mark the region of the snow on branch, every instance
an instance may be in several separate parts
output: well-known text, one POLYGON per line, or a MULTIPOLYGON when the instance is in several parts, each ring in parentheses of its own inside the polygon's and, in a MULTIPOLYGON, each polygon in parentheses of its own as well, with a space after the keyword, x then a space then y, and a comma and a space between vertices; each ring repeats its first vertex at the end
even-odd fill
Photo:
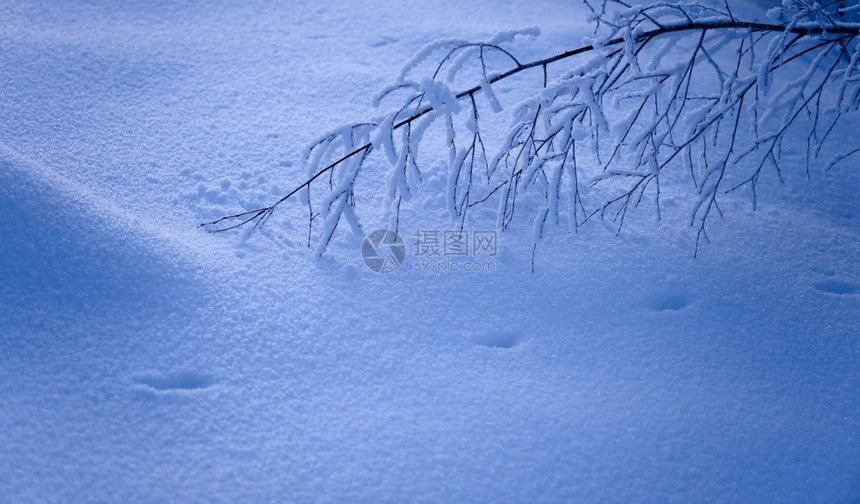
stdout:
POLYGON ((308 209, 308 240, 321 255, 343 220, 359 233, 353 189, 365 163, 374 150, 383 152, 388 163, 385 199, 395 231, 399 225, 400 208, 420 187, 426 167, 416 154, 428 128, 435 123, 444 127, 448 213, 462 227, 471 208, 496 201, 499 228, 504 229, 523 211, 532 216, 535 243, 556 225, 572 232, 596 216, 621 231, 629 213, 646 201, 661 212, 661 181, 671 173, 685 173, 692 187, 688 220, 696 236, 696 250, 708 237, 706 224, 713 215, 721 213, 720 200, 727 193, 747 188, 755 204, 758 184, 765 169, 781 175, 789 155, 800 156, 807 173, 813 165, 829 169, 860 152, 860 146, 835 142, 834 133, 856 118, 860 102, 859 5, 786 0, 781 8, 771 10, 772 23, 740 21, 725 3, 660 2, 638 7, 615 1, 589 4, 596 31, 586 45, 531 62, 522 62, 509 46, 522 36, 538 36, 536 28, 501 33, 486 41, 444 40, 428 44, 404 65, 397 81, 374 98, 374 104, 385 111, 379 119, 340 128, 319 138, 306 152, 307 180, 268 207, 244 211, 201 225, 216 233, 245 226, 262 227, 279 205, 299 194, 308 209), (531 98, 511 108, 511 124, 503 138, 487 140, 484 114, 502 112, 502 103, 493 84, 532 69, 539 70, 531 98), (561 70, 555 80, 547 79, 549 68, 561 70), (525 199, 527 191, 539 197, 525 199))

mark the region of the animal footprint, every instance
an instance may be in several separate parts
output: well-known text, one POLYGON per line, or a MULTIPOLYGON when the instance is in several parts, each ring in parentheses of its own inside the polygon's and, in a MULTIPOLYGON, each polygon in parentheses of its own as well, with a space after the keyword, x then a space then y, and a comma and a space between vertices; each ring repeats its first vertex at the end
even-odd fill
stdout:
POLYGON ((203 389, 210 386, 215 382, 210 377, 194 372, 184 371, 162 375, 151 374, 137 377, 134 381, 138 384, 152 390, 160 392, 203 389))
POLYGON ((694 299, 693 294, 687 289, 677 285, 670 285, 649 292, 643 296, 642 300, 645 307, 655 311, 675 311, 683 309, 692 303, 694 299))
POLYGON ((490 348, 510 348, 516 345, 518 341, 517 337, 513 334, 508 332, 503 331, 501 332, 486 333, 471 338, 474 344, 490 348))
POLYGON ((386 36, 383 36, 374 42, 370 44, 371 47, 376 48, 384 46, 390 44, 398 42, 398 39, 386 36))
POLYGON ((856 294, 856 293, 860 292, 860 286, 846 282, 833 279, 829 279, 812 284, 813 288, 822 292, 840 295, 856 294))

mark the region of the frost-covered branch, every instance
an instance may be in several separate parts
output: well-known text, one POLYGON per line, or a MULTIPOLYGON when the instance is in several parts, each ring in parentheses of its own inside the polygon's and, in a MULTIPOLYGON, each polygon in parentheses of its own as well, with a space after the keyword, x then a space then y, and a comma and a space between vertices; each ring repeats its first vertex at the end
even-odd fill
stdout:
POLYGON ((661 181, 670 173, 686 173, 694 189, 688 222, 696 232, 696 250, 707 237, 706 222, 721 211, 719 201, 725 193, 749 187, 754 203, 761 174, 770 166, 780 175, 787 155, 796 156, 800 147, 806 170, 814 163, 828 169, 859 152, 860 145, 836 144, 832 135, 860 109, 859 24, 852 21, 859 9, 835 3, 820 5, 799 0, 771 13, 774 24, 738 20, 726 4, 658 3, 639 8, 614 1, 591 6, 596 29, 591 41, 583 46, 524 64, 509 47, 518 37, 538 35, 537 29, 503 32, 486 41, 444 40, 429 44, 405 64, 397 81, 378 95, 373 103, 387 112, 375 120, 341 128, 318 139, 304 155, 308 179, 268 207, 244 211, 202 225, 214 233, 248 225, 260 228, 281 204, 299 194, 308 208, 308 237, 322 254, 342 219, 359 231, 352 188, 367 159, 376 151, 384 153, 389 165, 385 196, 394 229, 398 228, 401 207, 421 186, 426 165, 417 153, 428 128, 441 124, 447 156, 446 195, 449 214, 463 228, 470 208, 497 200, 499 228, 509 227, 528 192, 536 193, 544 203, 526 210, 534 213, 534 240, 540 241, 549 228, 565 223, 572 232, 597 215, 621 230, 630 211, 652 200, 660 218, 661 181), (484 116, 501 113, 503 106, 493 84, 532 69, 540 70, 532 97, 514 107, 511 125, 503 139, 487 139, 484 116), (549 69, 564 65, 557 79, 548 80, 549 69))

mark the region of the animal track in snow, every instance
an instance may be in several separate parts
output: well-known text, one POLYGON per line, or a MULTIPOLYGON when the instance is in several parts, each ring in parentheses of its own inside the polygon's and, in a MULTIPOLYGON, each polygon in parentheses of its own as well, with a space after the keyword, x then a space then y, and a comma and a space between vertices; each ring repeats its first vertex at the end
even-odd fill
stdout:
POLYGON ((643 303, 645 307, 657 311, 676 311, 684 308, 691 304, 694 299, 693 294, 685 288, 678 286, 667 286, 651 291, 643 297, 643 303))
POLYGON ((397 38, 387 37, 389 36, 383 36, 374 42, 370 44, 371 47, 376 48, 395 43, 399 41, 397 38))
POLYGON ((839 280, 831 279, 827 279, 813 284, 812 286, 817 290, 822 292, 841 295, 854 294, 860 292, 860 286, 839 280))
POLYGON ((487 333, 475 336, 472 339, 474 344, 490 348, 510 348, 514 346, 518 343, 517 337, 511 333, 502 331, 498 332, 487 333))
POLYGON ((167 391, 203 389, 211 386, 214 382, 211 378, 205 375, 198 373, 186 371, 171 373, 162 375, 150 374, 135 378, 135 383, 142 385, 150 389, 161 392, 167 391))

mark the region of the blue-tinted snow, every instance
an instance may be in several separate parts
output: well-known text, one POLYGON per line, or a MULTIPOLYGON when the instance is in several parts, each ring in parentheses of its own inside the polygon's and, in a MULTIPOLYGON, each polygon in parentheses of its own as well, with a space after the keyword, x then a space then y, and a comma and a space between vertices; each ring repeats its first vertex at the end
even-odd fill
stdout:
MULTIPOLYGON (((552 234, 540 244, 532 275, 529 221, 500 237, 495 273, 418 273, 414 258, 394 273, 381 276, 364 267, 360 240, 343 231, 320 260, 303 245, 303 211, 286 209, 261 234, 208 235, 194 228, 199 222, 275 199, 304 175, 296 156, 318 134, 371 113, 370 100, 414 52, 434 38, 486 39, 499 30, 539 24, 543 35, 520 46, 525 60, 575 45, 589 33, 583 9, 564 2, 442 2, 408 7, 373 1, 348 9, 337 3, 110 4, 59 5, 11 2, 0 9, 0 143, 0 500, 7 502, 317 502, 321 501, 534 502, 855 502, 860 496, 860 240, 857 205, 860 174, 848 164, 829 172, 763 181, 757 212, 742 196, 711 229, 712 240, 694 261, 683 201, 666 197, 663 222, 644 210, 618 238, 595 225, 573 236, 552 234)), ((448 226, 443 179, 429 175, 404 218, 405 233, 448 226)), ((367 175, 363 226, 382 226, 381 174, 367 175)))

